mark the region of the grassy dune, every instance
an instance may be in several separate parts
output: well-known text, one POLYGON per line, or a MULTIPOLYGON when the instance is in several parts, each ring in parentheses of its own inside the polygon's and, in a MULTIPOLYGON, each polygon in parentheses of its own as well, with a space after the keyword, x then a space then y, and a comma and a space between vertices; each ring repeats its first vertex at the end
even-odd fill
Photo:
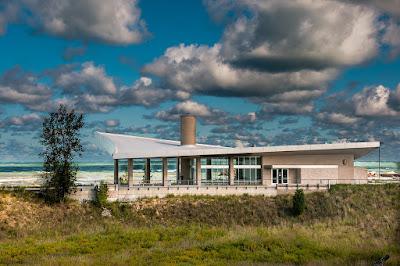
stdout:
POLYGON ((294 218, 290 212, 291 196, 283 195, 273 198, 256 196, 226 197, 176 197, 144 199, 131 204, 114 203, 109 205, 113 217, 101 217, 101 209, 88 204, 80 204, 73 202, 49 206, 27 193, 0 192, 0 264, 83 265, 151 265, 198 264, 207 265, 290 264, 329 265, 334 264, 367 265, 386 254, 391 256, 387 265, 400 265, 400 186, 396 185, 335 186, 329 193, 318 193, 306 194, 307 208, 304 214, 294 218))

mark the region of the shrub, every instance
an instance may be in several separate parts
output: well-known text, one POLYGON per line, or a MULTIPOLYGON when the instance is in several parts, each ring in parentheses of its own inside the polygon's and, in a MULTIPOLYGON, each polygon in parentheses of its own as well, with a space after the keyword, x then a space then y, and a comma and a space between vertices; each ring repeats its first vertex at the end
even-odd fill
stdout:
POLYGON ((103 181, 101 181, 99 186, 96 186, 95 189, 95 197, 94 204, 99 207, 103 207, 107 204, 108 194, 108 188, 107 184, 103 181))
POLYGON ((305 198, 304 193, 302 189, 297 189, 293 197, 293 205, 292 210, 293 214, 297 216, 302 214, 304 212, 305 206, 305 198))

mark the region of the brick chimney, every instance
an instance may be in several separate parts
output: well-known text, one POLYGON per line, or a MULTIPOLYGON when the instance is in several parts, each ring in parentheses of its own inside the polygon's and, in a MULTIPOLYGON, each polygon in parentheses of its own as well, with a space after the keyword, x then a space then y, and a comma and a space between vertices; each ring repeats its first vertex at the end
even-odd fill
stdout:
POLYGON ((195 145, 196 143, 196 118, 194 115, 184 114, 186 115, 181 115, 181 145, 195 145))

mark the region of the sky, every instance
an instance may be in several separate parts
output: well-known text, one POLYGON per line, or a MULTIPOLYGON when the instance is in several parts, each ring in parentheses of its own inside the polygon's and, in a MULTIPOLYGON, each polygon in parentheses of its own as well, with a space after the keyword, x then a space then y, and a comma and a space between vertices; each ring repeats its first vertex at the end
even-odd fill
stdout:
MULTIPOLYGON (((112 0, 0 0, 0 162, 28 162, 39 161, 42 148, 39 143, 43 117, 62 104, 85 114, 85 126, 81 132, 85 151, 80 161, 108 162, 112 159, 102 148, 95 135, 96 131, 110 132, 179 140, 179 115, 189 113, 198 116, 198 142, 231 146, 259 146, 360 141, 382 141, 381 157, 387 161, 400 161, 400 0, 192 0, 112 0)), ((378 160, 377 151, 362 160, 378 160)))

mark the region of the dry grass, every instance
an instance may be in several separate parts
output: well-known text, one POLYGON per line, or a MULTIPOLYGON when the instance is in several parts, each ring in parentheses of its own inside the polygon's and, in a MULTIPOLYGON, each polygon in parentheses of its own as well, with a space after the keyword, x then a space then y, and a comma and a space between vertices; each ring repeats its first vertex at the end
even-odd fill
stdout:
POLYGON ((290 210, 290 196, 283 195, 273 198, 256 196, 226 197, 170 197, 162 199, 146 199, 130 204, 114 203, 109 206, 113 214, 113 218, 103 218, 100 214, 101 210, 89 204, 81 205, 75 202, 71 202, 49 206, 27 193, 0 192, 0 264, 76 265, 173 265, 177 264, 190 265, 198 264, 207 265, 290 264, 327 265, 370 265, 372 261, 386 254, 390 254, 389 265, 400 265, 399 233, 400 207, 400 185, 387 185, 385 186, 336 186, 328 193, 318 193, 306 194, 307 210, 299 217, 292 216, 290 210))

